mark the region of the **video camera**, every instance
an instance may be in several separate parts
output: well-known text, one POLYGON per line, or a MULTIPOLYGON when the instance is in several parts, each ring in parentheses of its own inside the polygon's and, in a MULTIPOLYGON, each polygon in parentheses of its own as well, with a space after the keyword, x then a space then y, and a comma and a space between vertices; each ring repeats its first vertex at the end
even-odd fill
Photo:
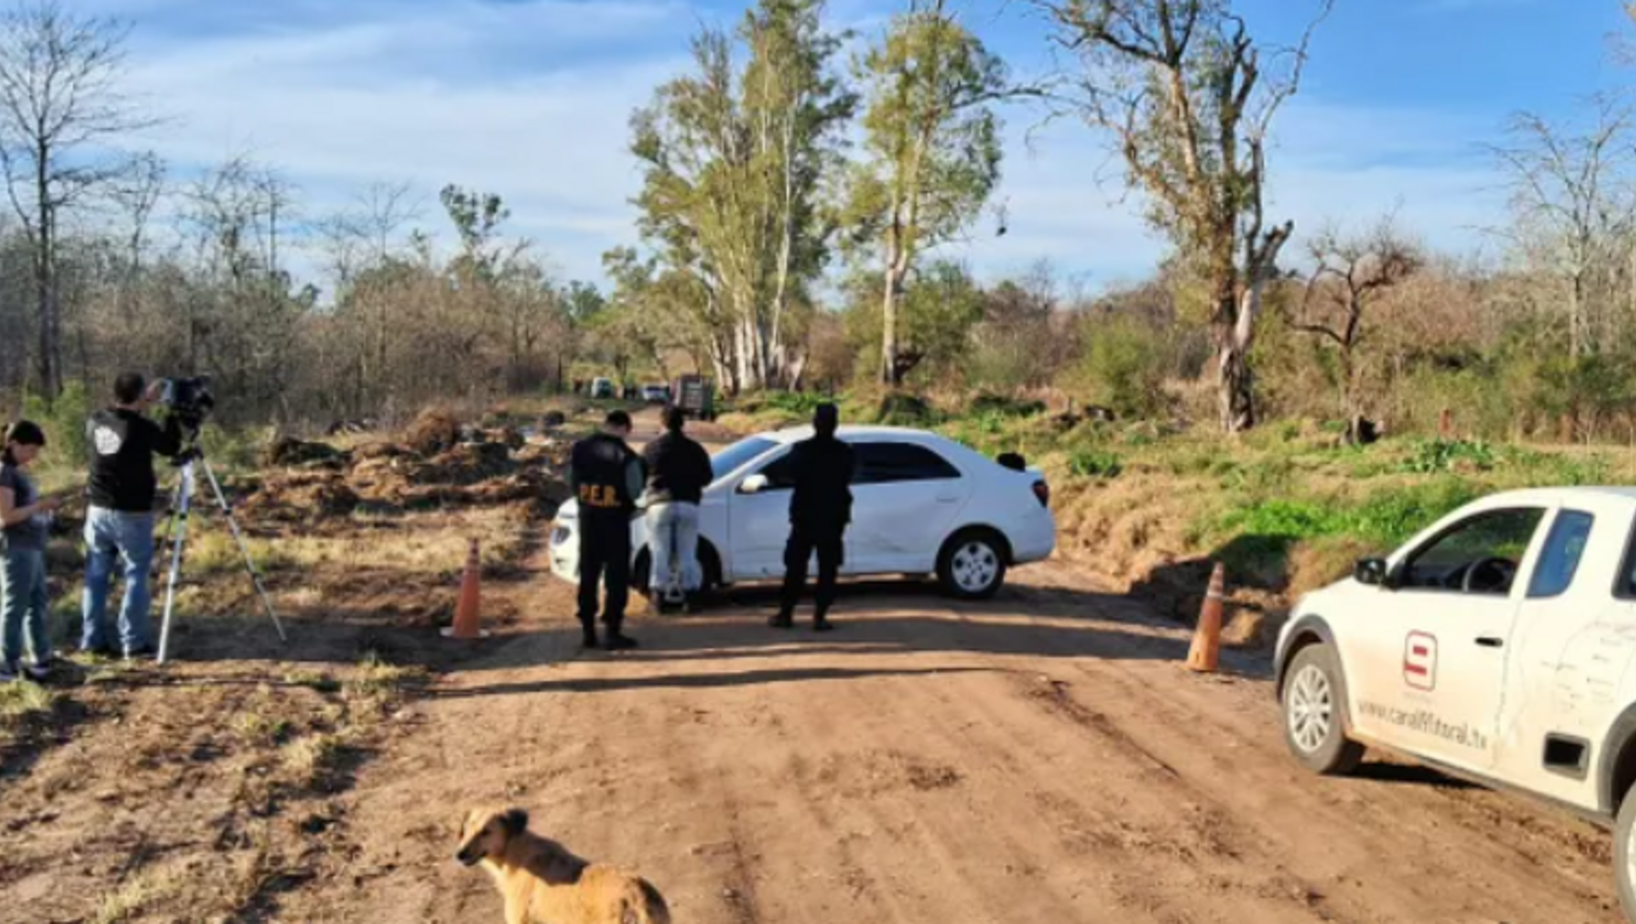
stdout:
POLYGON ((215 400, 210 390, 210 378, 205 375, 191 378, 179 378, 163 379, 160 403, 170 411, 184 427, 191 431, 197 431, 214 407, 215 400))

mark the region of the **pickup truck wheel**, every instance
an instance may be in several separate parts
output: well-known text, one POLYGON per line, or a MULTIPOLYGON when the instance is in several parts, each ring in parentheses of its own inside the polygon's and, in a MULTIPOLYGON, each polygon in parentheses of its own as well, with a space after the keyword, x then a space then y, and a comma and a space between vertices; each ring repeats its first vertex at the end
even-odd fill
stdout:
POLYGON ((1282 691, 1285 737, 1292 754, 1308 769, 1323 775, 1345 775, 1355 769, 1364 752, 1363 746, 1347 739, 1344 728, 1345 688, 1343 677, 1332 649, 1328 645, 1316 644, 1301 650, 1290 665, 1282 691))
POLYGON ((1614 874, 1616 889, 1627 921, 1636 921, 1636 785, 1626 793, 1616 819, 1614 838, 1614 874))

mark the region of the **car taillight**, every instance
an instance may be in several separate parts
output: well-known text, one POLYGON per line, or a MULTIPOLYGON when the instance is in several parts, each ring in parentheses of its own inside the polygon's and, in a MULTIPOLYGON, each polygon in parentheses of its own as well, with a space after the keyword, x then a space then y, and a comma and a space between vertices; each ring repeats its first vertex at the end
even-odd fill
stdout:
POLYGON ((1046 481, 1040 480, 1033 483, 1033 492, 1043 507, 1049 507, 1050 495, 1050 488, 1046 481))

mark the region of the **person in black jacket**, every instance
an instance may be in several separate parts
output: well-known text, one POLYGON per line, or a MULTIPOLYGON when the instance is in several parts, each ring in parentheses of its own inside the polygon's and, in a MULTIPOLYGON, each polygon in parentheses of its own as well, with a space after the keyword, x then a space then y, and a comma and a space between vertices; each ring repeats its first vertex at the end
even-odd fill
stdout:
POLYGON ((680 589, 688 612, 698 612, 698 595, 704 582, 697 556, 700 505, 704 489, 715 479, 710 457, 704 447, 684 434, 685 414, 681 408, 669 407, 664 416, 666 433, 646 447, 643 457, 647 470, 647 484, 645 500, 651 555, 650 583, 654 608, 663 611, 675 577, 676 564, 680 566, 680 589))
POLYGON ((578 501, 580 544, 578 618, 582 625, 586 649, 599 646, 595 624, 598 600, 598 586, 605 577, 606 589, 603 620, 607 628, 606 648, 611 651, 637 647, 637 642, 621 632, 628 598, 631 557, 631 522, 644 481, 641 460, 626 444, 632 425, 629 414, 615 410, 607 416, 602 431, 573 445, 568 484, 578 501))
POLYGON ((793 615, 805 586, 809 556, 816 552, 819 567, 813 630, 826 632, 834 628, 827 617, 835 596, 836 578, 844 556, 844 533, 850 522, 852 499, 850 488, 856 461, 851 446, 836 437, 839 421, 837 406, 825 403, 816 408, 813 424, 816 435, 795 445, 791 452, 791 473, 793 488, 790 509, 791 531, 785 554, 786 569, 779 612, 768 623, 774 628, 792 628, 793 615))
POLYGON ((150 655, 154 650, 149 627, 150 595, 148 581, 153 554, 157 479, 153 456, 174 457, 182 451, 183 435, 179 421, 169 415, 162 426, 144 416, 145 409, 158 399, 163 381, 149 385, 139 373, 120 374, 114 388, 116 404, 91 415, 86 429, 89 452, 89 507, 84 535, 89 549, 83 604, 82 650, 107 655, 114 653, 105 627, 105 612, 116 562, 122 561, 125 591, 118 617, 119 637, 126 659, 150 655))

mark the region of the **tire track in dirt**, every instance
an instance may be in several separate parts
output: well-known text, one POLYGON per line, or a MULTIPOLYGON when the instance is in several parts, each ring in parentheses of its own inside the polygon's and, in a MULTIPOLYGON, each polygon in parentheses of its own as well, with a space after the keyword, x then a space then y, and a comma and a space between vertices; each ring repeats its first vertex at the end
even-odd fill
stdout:
MULTIPOLYGON (((1188 754, 1191 763, 1198 763, 1197 740, 1176 739, 1173 729, 1196 728, 1201 715, 1223 720, 1212 726, 1211 771, 1199 777, 1206 789, 1193 791, 1228 813, 1225 818, 1249 818, 1256 843, 1285 841, 1279 831, 1300 832, 1312 826, 1312 802, 1333 810, 1337 803, 1325 790, 1340 784, 1295 774, 1277 737, 1278 719, 1265 684, 1231 684, 1226 689, 1253 688, 1264 697, 1247 709, 1224 711, 1220 703, 1201 699, 1205 691, 1222 692, 1216 683, 1168 670, 1172 677, 1156 678, 1154 664, 1100 658, 1073 662, 1076 672, 1104 692, 1113 685, 1120 695, 1097 697, 1110 708, 1124 711, 1142 703, 1142 716, 1122 718, 1118 722, 1135 721, 1151 752, 1188 754), (1289 778, 1290 806, 1279 806, 1265 796, 1272 791, 1265 776, 1248 777, 1219 756, 1226 750, 1239 755, 1267 748, 1247 738, 1222 742, 1215 731, 1225 731, 1229 740, 1242 731, 1242 723, 1256 715, 1262 716, 1261 738, 1273 738, 1276 757, 1286 760, 1277 775, 1289 778), (1242 793, 1262 793, 1249 812, 1242 804, 1242 793), (1268 809, 1281 824, 1272 827, 1260 813, 1268 809), (1230 778, 1239 786, 1219 785, 1230 778), (1153 695, 1160 688, 1172 696, 1153 695), (1176 699, 1188 699, 1185 709, 1176 699)), ((1373 858, 1401 858, 1416 834, 1430 839, 1434 850, 1449 858, 1442 861, 1422 853, 1410 853, 1410 866, 1388 859, 1385 864, 1401 866, 1400 874, 1414 896, 1405 903, 1373 896, 1355 902, 1339 895, 1322 903, 1326 914, 1336 914, 1345 905, 1372 921, 1386 907, 1396 907, 1399 920, 1420 920, 1432 908, 1447 904, 1450 882, 1466 882, 1481 906, 1501 906, 1492 896, 1506 885, 1472 874, 1470 870, 1508 866, 1504 848, 1495 851, 1493 828, 1468 830, 1471 843, 1445 844, 1449 837, 1434 820, 1429 825, 1416 823, 1419 812, 1407 811, 1390 797, 1369 792, 1353 797, 1366 811, 1326 812, 1338 831, 1349 831, 1379 845, 1373 858), (1373 822, 1381 814, 1398 824, 1383 829, 1373 822), (1474 853, 1491 855, 1490 864, 1472 863, 1474 853)), ((1497 794, 1471 789, 1473 796, 1496 806, 1500 815, 1532 816, 1531 807, 1505 805, 1497 794)), ((1573 904, 1610 906, 1604 890, 1571 889, 1573 904)), ((1406 793, 1392 792, 1425 803, 1430 815, 1445 792, 1406 793)), ((1305 875, 1299 882, 1345 881, 1344 871, 1332 877, 1305 875)), ((1306 885, 1308 895, 1331 895, 1337 890, 1306 885)), ((1320 845, 1320 853, 1331 852, 1342 837, 1320 845)), ((1237 692, 1224 697, 1243 707, 1245 696, 1237 692)), ((1549 920, 1570 920, 1571 910, 1549 920)), ((1549 822, 1548 827, 1561 831, 1561 823, 1549 822)), ((1504 918, 1503 906, 1491 912, 1504 918)), ((1358 857, 1359 865, 1377 865, 1358 857)), ((1366 789, 1373 784, 1353 783, 1366 789)))

